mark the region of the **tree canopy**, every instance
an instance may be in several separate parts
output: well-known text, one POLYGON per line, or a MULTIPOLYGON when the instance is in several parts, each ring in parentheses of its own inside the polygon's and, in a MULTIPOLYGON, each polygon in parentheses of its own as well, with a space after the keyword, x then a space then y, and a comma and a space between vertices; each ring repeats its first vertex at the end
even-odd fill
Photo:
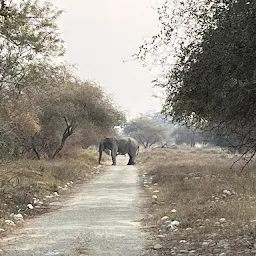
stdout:
POLYGON ((166 142, 168 135, 168 131, 167 127, 154 121, 155 120, 148 116, 142 116, 133 120, 132 120, 126 124, 123 131, 125 135, 127 135, 132 137, 136 139, 139 143, 141 145, 145 148, 149 148, 156 145, 164 145, 166 142))
POLYGON ((42 3, 37 0, 30 1, 26 0, 18 3, 11 1, 2 1, 0 12, 0 90, 5 89, 11 91, 20 91, 23 86, 22 80, 26 72, 26 68, 28 64, 37 60, 48 59, 48 60, 53 57, 63 55, 64 52, 63 41, 60 37, 56 22, 62 11, 55 9, 51 3, 47 2, 42 3))
POLYGON ((58 18, 62 12, 54 7, 51 3, 37 0, 25 0, 23 1, 1 1, 0 8, 0 159, 10 156, 15 157, 21 155, 39 158, 43 155, 53 159, 62 150, 68 139, 73 137, 75 143, 81 146, 92 144, 98 142, 102 136, 115 133, 114 126, 119 125, 124 121, 124 115, 104 92, 100 86, 93 82, 85 81, 74 75, 74 69, 69 65, 57 58, 64 54, 63 41, 60 37, 57 24, 58 18))
POLYGON ((251 152, 256 152, 256 83, 256 57, 256 5, 254 1, 208 0, 198 2, 190 0, 185 1, 166 1, 161 8, 158 8, 159 18, 161 22, 161 32, 140 49, 140 56, 149 56, 154 52, 163 68, 163 74, 155 83, 165 89, 167 96, 163 111, 165 115, 173 117, 174 121, 207 131, 214 130, 231 146, 241 149, 244 153, 251 152), (172 61, 173 65, 169 65, 172 61))

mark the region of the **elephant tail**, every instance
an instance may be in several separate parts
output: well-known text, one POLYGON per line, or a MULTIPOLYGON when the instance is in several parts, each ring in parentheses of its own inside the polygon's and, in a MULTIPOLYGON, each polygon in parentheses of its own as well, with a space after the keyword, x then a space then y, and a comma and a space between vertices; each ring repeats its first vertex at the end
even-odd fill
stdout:
POLYGON ((139 151, 139 145, 137 148, 137 154, 135 155, 138 155, 139 151))

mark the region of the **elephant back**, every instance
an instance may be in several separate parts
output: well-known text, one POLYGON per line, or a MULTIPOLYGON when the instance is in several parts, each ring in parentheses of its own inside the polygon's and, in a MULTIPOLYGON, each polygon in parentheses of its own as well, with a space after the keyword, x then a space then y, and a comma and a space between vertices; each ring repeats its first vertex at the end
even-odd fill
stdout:
POLYGON ((139 145, 139 144, 136 139, 135 139, 131 137, 129 137, 130 140, 132 145, 133 145, 137 148, 139 145))
POLYGON ((126 137, 122 136, 124 137, 119 137, 118 140, 118 152, 122 154, 125 154, 130 152, 136 149, 136 151, 138 147, 138 143, 134 138, 130 137, 126 137))

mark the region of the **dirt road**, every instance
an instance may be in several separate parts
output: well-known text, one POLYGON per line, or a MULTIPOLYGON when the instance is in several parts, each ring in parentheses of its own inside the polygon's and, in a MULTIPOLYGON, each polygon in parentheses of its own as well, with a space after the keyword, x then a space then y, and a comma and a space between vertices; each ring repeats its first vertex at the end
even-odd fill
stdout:
POLYGON ((140 206, 140 189, 138 176, 135 166, 126 166, 127 158, 120 156, 118 160, 118 165, 110 167, 109 171, 93 180, 89 183, 81 185, 75 190, 79 190, 74 193, 66 200, 61 200, 63 207, 57 210, 29 220, 22 229, 18 230, 13 234, 0 240, 0 256, 67 256, 86 255, 90 256, 115 255, 132 255, 130 256, 144 255, 143 251, 147 240, 146 235, 141 228, 139 221, 141 217, 140 206))

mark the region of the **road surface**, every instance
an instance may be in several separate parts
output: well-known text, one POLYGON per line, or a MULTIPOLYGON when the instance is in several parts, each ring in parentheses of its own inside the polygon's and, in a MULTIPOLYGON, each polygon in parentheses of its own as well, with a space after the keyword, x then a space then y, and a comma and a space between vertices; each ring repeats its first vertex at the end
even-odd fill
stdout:
POLYGON ((140 205, 140 190, 138 174, 137 175, 136 166, 126 166, 127 158, 120 156, 118 159, 118 165, 110 167, 109 171, 99 176, 87 184, 81 185, 73 190, 78 190, 73 193, 65 200, 60 200, 61 207, 57 210, 26 221, 24 228, 16 231, 12 235, 2 238, 0 242, 0 256, 74 256, 83 255, 94 256, 115 255, 130 256, 145 255, 144 249, 146 246, 147 236, 141 228, 139 220, 142 219, 140 205))

